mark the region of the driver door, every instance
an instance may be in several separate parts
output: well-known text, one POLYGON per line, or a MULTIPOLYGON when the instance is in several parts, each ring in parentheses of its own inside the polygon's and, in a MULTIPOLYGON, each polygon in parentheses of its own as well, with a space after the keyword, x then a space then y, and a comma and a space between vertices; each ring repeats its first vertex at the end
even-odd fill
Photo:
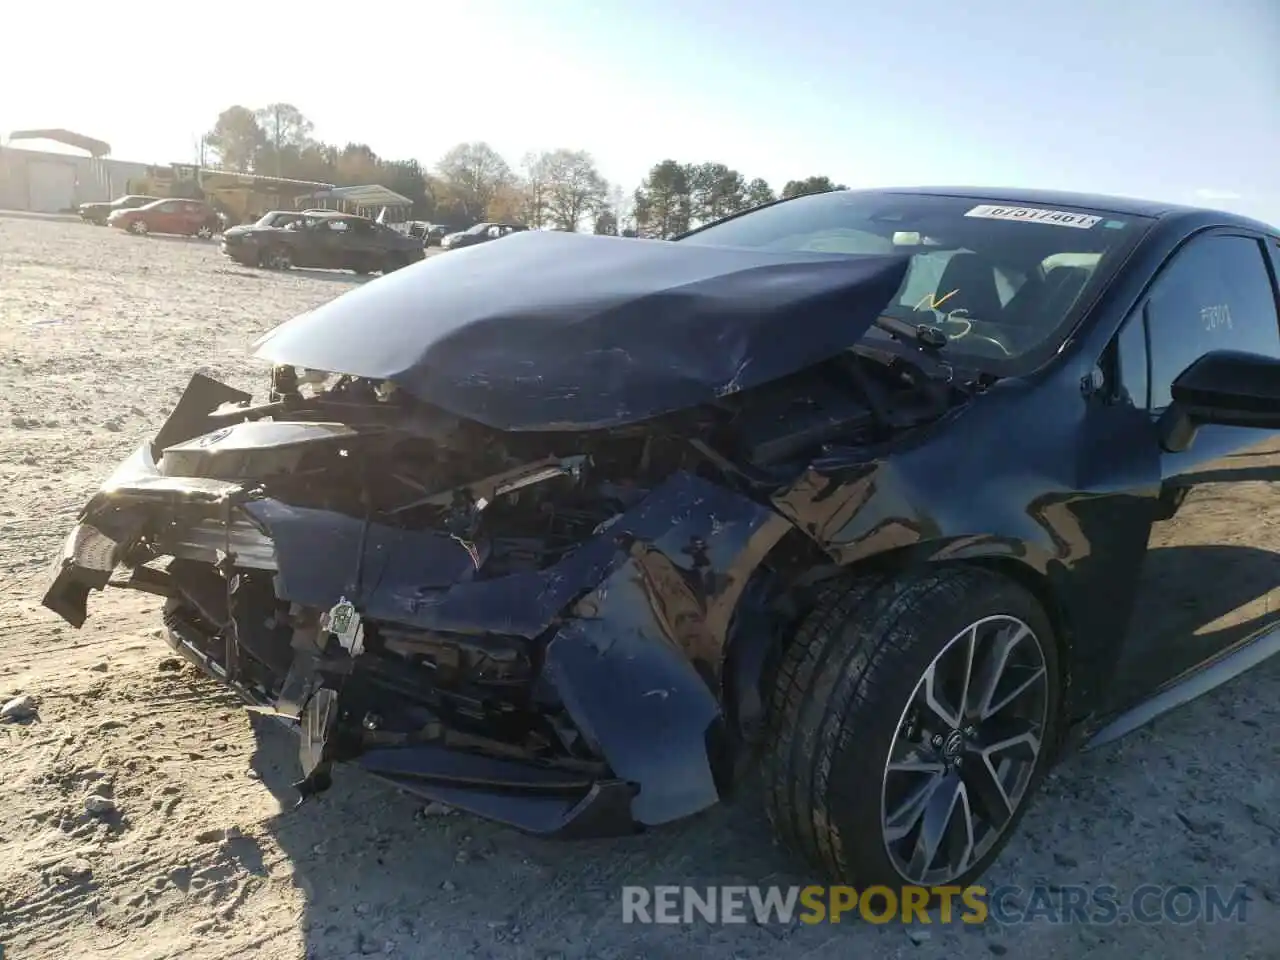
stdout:
POLYGON ((309 245, 313 262, 309 266, 327 269, 333 269, 342 266, 344 258, 344 251, 350 230, 349 224, 343 219, 335 217, 320 219, 314 227, 313 242, 309 245))
POLYGON ((1280 358, 1280 316, 1273 258, 1263 237, 1223 232, 1197 236, 1174 255, 1157 276, 1146 299, 1126 322, 1115 343, 1124 393, 1150 417, 1149 440, 1158 450, 1161 481, 1145 553, 1141 561, 1129 630, 1116 666, 1113 709, 1124 709, 1168 683, 1187 676, 1222 654, 1280 623, 1280 431, 1212 425, 1202 426, 1187 449, 1173 454, 1160 449, 1155 421, 1169 404, 1171 382, 1198 357, 1212 350, 1239 350, 1280 358))
POLYGON ((348 232, 343 239, 345 243, 342 253, 341 267, 348 269, 372 269, 378 262, 381 252, 379 233, 383 228, 373 222, 363 219, 357 219, 350 222, 348 232))
POLYGON ((168 200, 148 212, 148 227, 153 233, 170 234, 183 232, 183 216, 182 212, 183 200, 168 200))

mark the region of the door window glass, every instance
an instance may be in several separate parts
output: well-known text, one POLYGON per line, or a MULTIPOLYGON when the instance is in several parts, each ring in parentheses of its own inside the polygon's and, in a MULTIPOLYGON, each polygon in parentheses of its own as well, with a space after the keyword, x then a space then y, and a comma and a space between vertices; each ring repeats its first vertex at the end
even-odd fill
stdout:
POLYGON ((1280 357, 1280 333, 1274 289, 1260 243, 1247 237, 1210 236, 1194 240, 1166 266, 1153 285, 1147 308, 1150 349, 1151 408, 1158 411, 1169 405, 1172 381, 1202 354, 1214 350, 1235 350, 1280 357))
POLYGON ((1130 317, 1115 338, 1114 345, 1115 368, 1113 373, 1116 385, 1115 395, 1118 400, 1128 401, 1141 410, 1149 406, 1149 376, 1145 313, 1138 311, 1130 317))

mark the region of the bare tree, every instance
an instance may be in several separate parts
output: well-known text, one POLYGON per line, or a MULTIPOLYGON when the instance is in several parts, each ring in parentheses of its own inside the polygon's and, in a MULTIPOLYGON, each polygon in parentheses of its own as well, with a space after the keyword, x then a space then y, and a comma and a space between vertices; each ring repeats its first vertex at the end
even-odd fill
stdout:
POLYGON ((233 105, 220 113, 212 129, 204 136, 204 144, 215 152, 223 166, 239 172, 247 172, 252 168, 265 141, 263 132, 255 117, 254 112, 240 105, 233 105))
POLYGON ((483 217, 490 204, 503 188, 511 186, 515 179, 506 161, 487 142, 460 143, 447 152, 437 165, 439 174, 466 215, 474 221, 483 217))
POLYGON ((560 148, 544 154, 538 164, 546 178, 547 212, 552 223, 558 230, 577 231, 586 218, 593 215, 605 206, 608 184, 596 167, 593 159, 587 151, 560 148))
POLYGON ((309 144, 314 126, 297 107, 289 103, 277 102, 255 111, 256 121, 263 132, 272 163, 274 175, 280 177, 287 157, 296 156, 309 144))
POLYGON ((529 152, 521 159, 524 177, 524 208, 521 212, 522 223, 532 228, 543 228, 549 220, 548 209, 549 177, 546 160, 549 154, 529 152))
POLYGON ((619 231, 629 226, 634 226, 634 208, 633 197, 619 184, 612 184, 609 189, 607 203, 619 231))

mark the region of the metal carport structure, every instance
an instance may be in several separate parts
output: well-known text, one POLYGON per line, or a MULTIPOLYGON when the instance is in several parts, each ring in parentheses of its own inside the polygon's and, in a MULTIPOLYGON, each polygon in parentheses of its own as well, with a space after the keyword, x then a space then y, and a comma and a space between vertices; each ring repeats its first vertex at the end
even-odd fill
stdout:
POLYGON ((377 218, 385 208, 387 212, 385 219, 389 222, 400 222, 409 218, 414 201, 384 186, 377 184, 352 186, 336 187, 328 190, 318 191, 297 199, 294 203, 300 207, 317 207, 377 218))

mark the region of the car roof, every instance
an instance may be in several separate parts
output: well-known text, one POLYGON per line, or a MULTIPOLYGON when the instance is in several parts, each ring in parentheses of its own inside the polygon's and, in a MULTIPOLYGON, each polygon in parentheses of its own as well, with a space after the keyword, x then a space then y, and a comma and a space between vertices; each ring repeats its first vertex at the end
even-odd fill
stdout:
POLYGON ((905 194, 947 196, 994 202, 1050 206, 1082 207, 1123 216, 1147 217, 1152 219, 1173 218, 1202 218, 1208 215, 1228 224, 1235 224, 1274 233, 1276 228, 1242 215, 1210 208, 1104 194, 1041 189, 949 186, 921 186, 913 187, 886 188, 851 191, 862 193, 905 194))

